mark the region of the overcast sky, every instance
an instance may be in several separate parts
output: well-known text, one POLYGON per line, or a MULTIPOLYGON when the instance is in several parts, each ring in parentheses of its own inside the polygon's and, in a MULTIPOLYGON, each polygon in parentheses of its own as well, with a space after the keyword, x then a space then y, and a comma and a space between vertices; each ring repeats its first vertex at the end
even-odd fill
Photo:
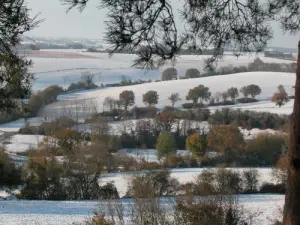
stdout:
MULTIPOLYGON (((97 5, 101 0, 91 0, 86 9, 81 14, 78 10, 74 9, 67 13, 66 12, 67 6, 62 5, 59 0, 26 0, 32 14, 41 13, 40 18, 44 18, 45 20, 39 27, 27 34, 31 36, 48 37, 59 37, 82 38, 90 38, 101 39, 105 30, 105 26, 104 24, 106 11, 97 9, 97 5)), ((274 31, 274 39, 269 44, 270 46, 285 47, 296 48, 298 40, 300 39, 300 34, 295 36, 283 35, 279 26, 275 24, 273 27, 274 31)), ((173 4, 178 7, 179 3, 179 0, 172 0, 173 4)))

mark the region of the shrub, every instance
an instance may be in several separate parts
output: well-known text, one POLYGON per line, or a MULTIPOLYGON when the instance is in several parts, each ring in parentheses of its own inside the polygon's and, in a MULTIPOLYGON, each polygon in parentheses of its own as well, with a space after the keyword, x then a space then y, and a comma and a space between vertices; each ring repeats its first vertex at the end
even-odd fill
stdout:
POLYGON ((83 90, 87 88, 86 85, 86 83, 82 81, 75 83, 71 83, 67 90, 70 92, 73 91, 79 90, 83 90))
POLYGON ((131 110, 131 114, 136 116, 136 119, 147 118, 151 118, 155 117, 155 116, 157 113, 157 108, 155 107, 135 107, 131 110))
POLYGON ((215 224, 222 225, 239 225, 252 224, 253 218, 258 215, 251 213, 244 213, 243 208, 234 197, 230 196, 225 197, 216 197, 208 197, 204 199, 198 200, 194 198, 182 199, 177 200, 175 207, 175 224, 177 225, 181 224, 196 225, 211 225, 215 224))
POLYGON ((279 159, 282 152, 282 147, 284 146, 285 142, 285 138, 283 135, 261 134, 259 135, 253 139, 248 141, 245 149, 244 156, 245 160, 249 163, 253 163, 252 165, 266 166, 275 165, 278 160, 279 159))
POLYGON ((178 72, 177 71, 175 68, 168 68, 164 70, 161 75, 161 80, 164 81, 177 79, 178 72))
POLYGON ((286 185, 284 184, 276 184, 268 183, 264 183, 260 188, 260 193, 267 194, 265 193, 272 194, 285 194, 286 190, 286 185))
POLYGON ((244 191, 246 193, 256 193, 258 188, 258 179, 259 173, 258 175, 258 170, 254 169, 250 169, 250 170, 243 171, 243 175, 244 191))
POLYGON ((10 161, 8 156, 4 151, 4 149, 0 149, 0 186, 4 186, 13 187, 21 184, 21 170, 15 166, 15 164, 10 161))
POLYGON ((119 197, 119 195, 117 190, 113 182, 108 182, 108 183, 100 187, 99 194, 99 198, 102 199, 118 199, 119 197))
POLYGON ((236 100, 238 103, 251 103, 258 102, 258 100, 250 98, 240 98, 236 100))
POLYGON ((185 109, 191 109, 195 107, 196 108, 201 108, 203 105, 199 103, 193 104, 195 103, 186 103, 182 104, 182 107, 185 109))
POLYGON ((138 198, 149 198, 174 195, 178 192, 179 183, 176 179, 172 178, 171 179, 170 173, 171 172, 167 171, 162 170, 164 171, 157 171, 144 174, 140 175, 138 175, 132 179, 131 184, 131 193, 133 197, 138 198))
POLYGON ((216 189, 215 185, 216 179, 216 174, 211 170, 203 170, 201 174, 200 173, 196 179, 195 186, 195 190, 192 192, 196 195, 201 195, 199 196, 206 195, 211 195, 215 194, 217 190, 216 189))
MULTIPOLYGON (((110 219, 106 219, 104 214, 102 213, 94 213, 94 216, 90 219, 86 221, 85 221, 84 225, 115 225, 115 223, 114 222, 109 220, 110 219)), ((74 225, 76 225, 75 223, 74 225)))
POLYGON ((200 77, 200 73, 198 69, 195 68, 191 68, 187 70, 185 76, 185 77, 190 78, 198 78, 200 77))
POLYGON ((218 102, 210 102, 209 106, 219 106, 234 105, 235 103, 235 102, 228 100, 220 102, 216 103, 218 102))
POLYGON ((218 193, 225 194, 237 194, 241 193, 242 189, 242 179, 240 174, 236 171, 231 170, 227 169, 218 169, 216 173, 216 189, 218 193))

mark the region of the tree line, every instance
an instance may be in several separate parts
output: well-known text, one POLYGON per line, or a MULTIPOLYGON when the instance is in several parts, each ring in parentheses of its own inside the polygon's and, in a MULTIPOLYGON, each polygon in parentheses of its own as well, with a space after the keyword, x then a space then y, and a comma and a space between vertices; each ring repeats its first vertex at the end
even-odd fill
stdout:
POLYGON ((170 67, 171 68, 166 68, 161 74, 161 80, 163 81, 181 79, 191 79, 196 78, 213 76, 222 75, 226 75, 238 73, 253 72, 279 72, 294 73, 296 70, 296 63, 267 63, 263 62, 260 58, 256 58, 253 62, 249 63, 247 66, 243 66, 235 67, 231 65, 222 67, 215 69, 207 71, 201 74, 199 70, 196 68, 191 68, 187 69, 184 76, 180 76, 176 68, 170 67))

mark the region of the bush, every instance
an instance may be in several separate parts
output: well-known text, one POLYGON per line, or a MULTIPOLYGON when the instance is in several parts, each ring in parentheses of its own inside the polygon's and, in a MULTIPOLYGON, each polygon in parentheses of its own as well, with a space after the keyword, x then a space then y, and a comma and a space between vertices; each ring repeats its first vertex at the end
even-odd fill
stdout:
POLYGON ((209 123, 214 125, 227 124, 227 125, 232 124, 236 126, 242 127, 246 129, 251 129, 255 128, 264 129, 279 129, 290 120, 289 116, 286 116, 275 114, 264 112, 258 112, 239 110, 233 110, 228 108, 224 108, 220 110, 217 110, 211 114, 208 120, 209 123))
POLYGON ((157 113, 157 108, 155 107, 137 107, 133 108, 130 112, 131 114, 136 116, 136 119, 147 118, 151 118, 155 117, 155 116, 157 113))
POLYGON ((252 103, 257 102, 259 101, 253 98, 240 98, 236 100, 238 101, 236 102, 241 103, 252 103))
POLYGON ((175 68, 168 68, 164 70, 161 75, 161 80, 164 81, 177 79, 178 72, 177 71, 175 68))
POLYGON ((227 169, 218 169, 216 173, 216 189, 217 193, 226 194, 237 194, 241 193, 242 189, 242 179, 240 174, 236 171, 231 170, 227 169))
POLYGON ((260 193, 267 194, 285 194, 286 190, 286 188, 285 184, 277 184, 267 183, 263 183, 261 187, 260 188, 260 193))
POLYGON ((71 92, 72 91, 83 90, 87 88, 86 83, 82 81, 75 83, 70 83, 72 84, 68 87, 67 91, 71 92))
POLYGON ((30 126, 30 124, 25 125, 25 127, 24 128, 20 128, 19 133, 22 134, 30 134, 47 135, 51 134, 62 129, 68 128, 69 129, 76 125, 76 122, 72 119, 68 117, 63 116, 63 117, 56 118, 54 121, 48 122, 44 122, 39 126, 30 126))
MULTIPOLYGON (((84 225, 114 225, 116 224, 108 219, 106 219, 104 214, 102 213, 94 213, 94 216, 90 219, 85 222, 84 225)), ((75 223, 74 225, 76 225, 75 223)))
POLYGON ((131 184, 131 195, 136 198, 151 198, 156 197, 167 196, 176 195, 177 191, 178 191, 179 183, 176 179, 172 178, 171 179, 170 172, 168 171, 155 171, 157 172, 152 172, 140 175, 137 176, 132 179, 131 184))
POLYGON ((247 142, 245 150, 243 156, 246 162, 247 162, 252 166, 271 166, 276 164, 280 157, 282 152, 282 149, 285 144, 285 136, 281 135, 261 134, 256 137, 252 139, 247 142))
POLYGON ((228 100, 220 102, 217 103, 215 102, 212 102, 208 105, 211 106, 219 106, 234 105, 235 103, 235 102, 228 100))
POLYGON ((188 200, 183 199, 179 199, 176 203, 175 208, 175 224, 202 225, 211 225, 215 224, 222 225, 238 225, 253 224, 252 222, 253 218, 258 215, 249 213, 245 213, 242 206, 239 205, 237 200, 233 196, 220 197, 208 197, 204 199, 198 200, 188 198, 188 200))
POLYGON ((185 77, 190 78, 199 78, 200 76, 200 71, 198 69, 194 68, 191 68, 187 70, 185 76, 185 77))
POLYGON ((63 93, 64 91, 62 87, 55 85, 53 85, 46 88, 42 91, 40 91, 36 93, 31 96, 28 102, 27 109, 28 107, 27 111, 28 111, 26 116, 28 117, 32 117, 37 116, 37 115, 42 108, 46 105, 50 104, 56 101, 57 100, 57 96, 63 93))
POLYGON ((3 149, 0 149, 0 186, 4 186, 13 187, 21 184, 21 169, 16 167, 15 164, 10 161, 8 156, 4 151, 3 149))
POLYGON ((113 182, 108 182, 108 183, 100 187, 99 194, 99 198, 102 199, 119 199, 119 195, 117 189, 114 184, 113 182))
POLYGON ((258 189, 258 179, 259 173, 258 175, 258 170, 254 169, 249 169, 251 170, 243 171, 243 177, 244 189, 244 193, 257 193, 258 189))
POLYGON ((199 103, 196 104, 192 103, 186 103, 182 104, 182 107, 185 109, 193 109, 195 105, 196 108, 200 108, 204 106, 203 105, 199 103))
POLYGON ((214 171, 210 170, 204 170, 201 174, 200 173, 196 179, 195 186, 195 187, 192 194, 202 196, 211 195, 215 194, 217 192, 215 183, 216 181, 216 174, 214 171))

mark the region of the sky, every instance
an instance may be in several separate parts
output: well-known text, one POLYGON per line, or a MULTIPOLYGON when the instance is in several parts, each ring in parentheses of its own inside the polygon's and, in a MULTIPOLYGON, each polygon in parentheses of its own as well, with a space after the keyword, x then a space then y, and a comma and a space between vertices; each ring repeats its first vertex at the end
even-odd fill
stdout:
MULTIPOLYGON (((40 13, 39 19, 45 19, 45 21, 32 31, 29 32, 25 35, 40 37, 58 37, 79 38, 102 39, 105 31, 105 19, 106 11, 102 9, 96 8, 99 4, 100 0, 91 0, 84 11, 81 13, 76 9, 71 10, 70 12, 66 13, 68 7, 64 5, 58 0, 26 0, 29 9, 31 9, 31 14, 34 15, 40 13)), ((274 35, 274 39, 269 42, 269 46, 293 48, 297 48, 297 44, 300 37, 300 33, 292 36, 282 34, 279 24, 272 24, 274 35)), ((173 5, 178 9, 180 6, 179 0, 171 0, 173 5)))

